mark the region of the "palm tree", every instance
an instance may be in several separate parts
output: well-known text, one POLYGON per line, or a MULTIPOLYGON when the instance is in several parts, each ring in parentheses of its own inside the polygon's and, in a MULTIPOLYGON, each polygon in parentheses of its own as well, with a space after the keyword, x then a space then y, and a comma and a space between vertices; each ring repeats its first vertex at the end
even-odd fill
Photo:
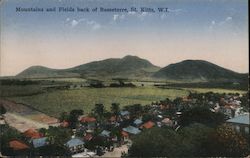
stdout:
POLYGON ((102 104, 95 104, 94 113, 96 114, 100 121, 101 120, 102 120, 104 114, 105 108, 104 110, 104 105, 102 104))
POLYGON ((118 103, 112 103, 111 106, 111 111, 113 114, 114 116, 115 114, 116 122, 120 111, 120 109, 119 105, 121 104, 118 103))

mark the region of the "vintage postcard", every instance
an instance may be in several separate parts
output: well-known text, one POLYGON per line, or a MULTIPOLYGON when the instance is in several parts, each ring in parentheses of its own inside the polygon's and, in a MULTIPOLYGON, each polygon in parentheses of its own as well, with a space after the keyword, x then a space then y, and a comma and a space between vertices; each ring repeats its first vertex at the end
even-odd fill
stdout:
POLYGON ((0 0, 0 135, 0 157, 17 156, 29 156, 106 157, 245 157, 250 156, 249 137, 249 84, 249 60, 248 0, 87 0, 0 0))

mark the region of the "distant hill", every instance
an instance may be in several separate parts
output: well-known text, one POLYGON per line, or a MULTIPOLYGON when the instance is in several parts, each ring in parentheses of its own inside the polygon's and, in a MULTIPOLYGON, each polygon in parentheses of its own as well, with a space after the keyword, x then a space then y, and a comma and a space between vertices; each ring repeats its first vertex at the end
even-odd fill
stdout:
POLYGON ((112 78, 117 77, 128 78, 132 78, 149 77, 155 72, 159 70, 160 68, 152 64, 148 61, 144 59, 142 59, 136 56, 124 56, 126 57, 120 59, 118 58, 114 58, 98 61, 96 61, 81 65, 72 68, 59 70, 57 69, 52 69, 40 66, 33 66, 25 70, 17 75, 17 77, 24 78, 36 78, 57 77, 84 77, 86 78, 91 77, 112 78))
POLYGON ((17 75, 16 76, 16 77, 21 78, 41 78, 58 77, 77 77, 81 76, 79 74, 75 74, 70 72, 65 72, 62 68, 62 70, 57 69, 53 69, 41 66, 34 66, 30 67, 23 71, 17 75))
POLYGON ((172 64, 171 64, 161 69, 155 73, 153 75, 154 78, 162 79, 192 81, 237 81, 248 78, 248 74, 241 74, 221 67, 212 63, 202 60, 186 60, 178 63, 172 64))

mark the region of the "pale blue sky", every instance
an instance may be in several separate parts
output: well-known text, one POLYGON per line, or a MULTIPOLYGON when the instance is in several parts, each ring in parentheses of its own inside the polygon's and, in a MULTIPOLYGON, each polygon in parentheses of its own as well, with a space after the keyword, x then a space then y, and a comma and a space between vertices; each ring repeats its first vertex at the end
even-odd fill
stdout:
POLYGON ((33 65, 41 65, 56 68, 67 68, 95 60, 99 60, 111 57, 122 57, 128 54, 137 55, 150 61, 154 64, 159 66, 163 66, 186 59, 203 59, 236 71, 243 72, 248 72, 248 1, 246 0, 143 0, 136 1, 134 0, 105 0, 107 1, 96 0, 4 0, 1 6, 1 16, 2 48, 1 75, 14 75, 26 68, 33 65), (124 13, 70 13, 52 12, 54 13, 38 12, 16 12, 16 7, 21 7, 25 8, 34 7, 46 8, 51 7, 78 7, 85 8, 103 7, 112 8, 149 7, 157 9, 159 7, 168 7, 169 13, 136 13, 132 12, 124 13))

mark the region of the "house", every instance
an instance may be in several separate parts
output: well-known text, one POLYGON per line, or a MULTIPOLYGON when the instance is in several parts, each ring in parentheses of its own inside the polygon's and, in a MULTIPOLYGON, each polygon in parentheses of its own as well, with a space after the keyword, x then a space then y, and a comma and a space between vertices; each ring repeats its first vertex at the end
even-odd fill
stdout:
POLYGON ((69 122, 64 120, 64 122, 63 120, 60 124, 61 127, 65 127, 65 128, 69 127, 69 122))
POLYGON ((32 139, 41 138, 42 136, 42 134, 41 134, 37 131, 34 129, 29 129, 27 130, 23 133, 25 137, 32 139))
POLYGON ((236 130, 236 132, 241 133, 243 135, 249 135, 249 124, 250 126, 249 119, 249 113, 245 113, 245 114, 238 116, 234 118, 232 118, 226 121, 226 123, 232 126, 232 128, 236 130))
POLYGON ((82 117, 80 122, 84 124, 87 124, 88 129, 94 129, 96 126, 96 118, 87 116, 86 117, 82 117))
POLYGON ((4 117, 5 116, 0 115, 0 125, 5 125, 6 123, 4 117))
POLYGON ((140 133, 142 131, 137 128, 132 126, 128 126, 128 127, 121 129, 124 131, 130 134, 131 134, 135 135, 140 133))
POLYGON ((24 150, 29 149, 29 146, 22 142, 23 141, 16 140, 11 141, 9 143, 9 147, 13 149, 14 150, 24 150))
POLYGON ((83 139, 86 143, 87 142, 91 140, 92 140, 93 136, 92 134, 88 133, 83 137, 83 139))
POLYGON ((48 145, 47 137, 44 137, 42 138, 33 139, 32 141, 32 145, 33 143, 34 148, 36 148, 48 145))
POLYGON ((130 118, 130 114, 129 111, 120 111, 120 113, 121 117, 125 119, 129 119, 130 118))
POLYGON ((65 142, 65 146, 69 148, 69 150, 73 153, 78 153, 84 151, 84 144, 85 144, 81 139, 77 138, 71 138, 66 144, 65 142))
POLYGON ((111 116, 109 120, 111 124, 117 124, 120 119, 119 117, 115 116, 111 116))
POLYGON ((129 138, 129 134, 127 132, 123 131, 121 131, 121 135, 124 141, 127 141, 129 138))
POLYGON ((173 126, 173 121, 168 118, 164 118, 161 122, 163 126, 164 125, 169 126, 173 126))
POLYGON ((132 123, 137 127, 138 127, 143 123, 141 119, 137 119, 132 123))
POLYGON ((105 130, 103 130, 99 135, 103 137, 110 137, 110 133, 112 132, 105 130))
POLYGON ((150 121, 147 122, 140 126, 140 128, 144 128, 148 129, 152 128, 155 124, 154 122, 150 121))
POLYGON ((235 115, 235 111, 236 111, 233 107, 228 104, 224 105, 226 106, 221 106, 219 111, 223 113, 230 118, 233 118, 235 115))
POLYGON ((96 122, 96 118, 87 116, 83 117, 82 117, 80 121, 82 122, 80 123, 87 123, 96 122))

